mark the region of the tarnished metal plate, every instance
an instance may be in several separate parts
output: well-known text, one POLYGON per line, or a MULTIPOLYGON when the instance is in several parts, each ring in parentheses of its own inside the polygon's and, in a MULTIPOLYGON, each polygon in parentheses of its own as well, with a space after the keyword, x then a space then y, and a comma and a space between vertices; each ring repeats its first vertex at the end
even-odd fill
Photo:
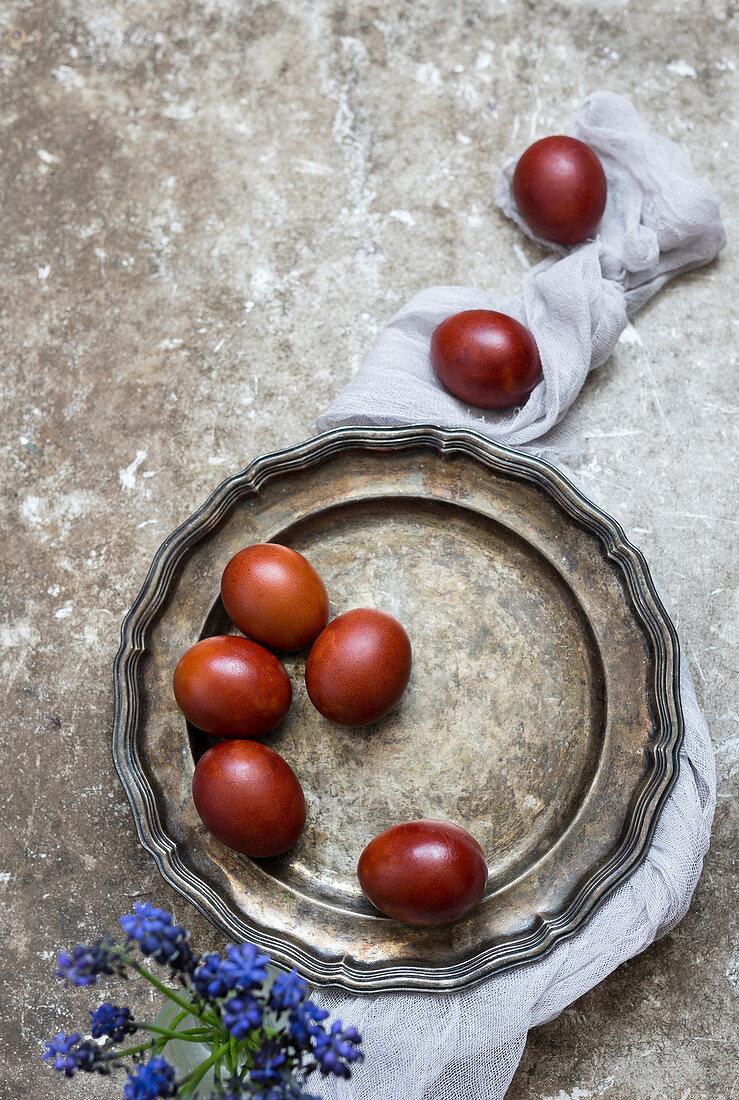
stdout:
POLYGON ((661 805, 674 779, 681 733, 677 641, 641 558, 617 526, 547 463, 493 444, 474 433, 419 429, 340 429, 260 460, 222 485, 200 510, 165 542, 126 621, 116 665, 115 760, 132 803, 142 843, 155 855, 164 877, 235 939, 250 938, 310 979, 360 990, 463 987, 503 967, 536 958, 583 923, 604 895, 626 876, 646 850, 661 805), (365 729, 343 729, 321 718, 306 696, 303 653, 284 659, 293 684, 294 702, 286 721, 265 740, 286 757, 301 780, 309 807, 305 832, 293 849, 278 859, 255 861, 231 852, 205 831, 194 810, 190 788, 195 759, 209 740, 185 725, 172 696, 171 677, 178 658, 198 637, 231 630, 217 594, 227 559, 244 546, 273 539, 303 552, 321 573, 331 597, 332 614, 370 605, 395 614, 408 631, 415 652, 411 682, 399 706, 381 722, 365 729), (361 894, 355 871, 358 857, 370 838, 394 823, 422 816, 450 820, 470 830, 487 854, 491 876, 484 899, 465 919, 442 929, 415 929, 378 915, 361 894))

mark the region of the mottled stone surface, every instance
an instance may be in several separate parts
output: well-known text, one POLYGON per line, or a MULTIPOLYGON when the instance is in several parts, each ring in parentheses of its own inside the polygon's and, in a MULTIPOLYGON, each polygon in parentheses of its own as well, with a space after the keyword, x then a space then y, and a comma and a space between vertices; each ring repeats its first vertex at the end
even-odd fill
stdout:
MULTIPOLYGON (((96 1079, 71 1086, 38 1065, 42 1037, 84 1021, 88 998, 51 981, 58 946, 97 936, 140 896, 173 907, 203 947, 220 943, 215 930, 166 888, 138 843, 125 797, 111 763, 112 665, 120 623, 161 540, 227 475, 259 453, 302 439, 394 308, 426 284, 458 282, 511 291, 540 251, 502 218, 490 198, 498 164, 533 138, 564 128, 584 93, 602 86, 629 94, 655 128, 680 140, 723 197, 730 240, 735 238, 735 29, 725 0, 572 0, 339 4, 330 0, 133 0, 0 2, 2 362, 3 597, 0 612, 2 731, 0 965, 12 984, 4 998, 0 1097, 117 1096, 122 1082, 96 1079)), ((579 399, 590 452, 579 474, 645 551, 672 607, 716 746, 720 789, 713 845, 689 915, 672 934, 617 972, 551 1024, 533 1033, 509 1095, 513 1100, 737 1097, 735 1001, 739 975, 735 899, 737 736, 732 647, 736 642, 736 380, 732 320, 735 261, 731 245, 719 262, 669 285, 636 319, 635 328, 579 399)))

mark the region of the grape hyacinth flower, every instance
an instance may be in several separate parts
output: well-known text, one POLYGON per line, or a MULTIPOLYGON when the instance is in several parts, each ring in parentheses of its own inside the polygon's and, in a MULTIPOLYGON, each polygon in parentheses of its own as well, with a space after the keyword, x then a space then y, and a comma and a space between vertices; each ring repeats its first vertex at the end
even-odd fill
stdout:
POLYGON ((214 1100, 318 1100, 304 1089, 312 1071, 347 1079, 362 1057, 359 1032, 336 1021, 327 1029, 328 1012, 309 999, 309 988, 295 971, 269 977, 270 958, 254 944, 228 945, 223 956, 213 952, 200 956, 191 950, 189 931, 174 922, 172 915, 146 902, 135 904, 135 912, 119 919, 127 938, 122 946, 109 937, 59 953, 57 977, 81 988, 98 983, 99 977, 141 977, 172 1002, 171 1012, 151 1024, 134 1018, 129 1007, 105 1001, 89 1013, 92 1042, 77 1033, 60 1033, 44 1045, 43 1060, 70 1079, 80 1072, 106 1074, 126 1067, 129 1073, 122 1090, 125 1100, 151 1100, 180 1096, 185 1100, 205 1099, 204 1087, 214 1100), (207 1052, 195 1069, 191 1063, 180 1077, 168 1056, 170 1042, 197 1044, 207 1052), (137 944, 142 955, 169 971, 163 979, 129 954, 130 945, 137 944), (214 1090, 207 1084, 209 1072, 215 1079, 214 1090), (180 984, 172 989, 173 978, 180 984))
POLYGON ((216 953, 208 953, 202 957, 199 964, 192 973, 192 983, 201 997, 207 1001, 214 1001, 227 995, 231 988, 222 969, 222 958, 216 953))
POLYGON ((284 1012, 298 1009, 306 1000, 308 996, 308 984, 300 978, 295 970, 288 973, 281 973, 275 979, 270 993, 269 1006, 276 1012, 284 1012))
POLYGON ((176 1097, 177 1089, 175 1082, 175 1070, 166 1059, 159 1057, 154 1057, 146 1064, 130 1075, 124 1087, 124 1095, 127 1100, 157 1100, 157 1098, 176 1097))
POLYGON ((226 959, 222 961, 221 970, 229 989, 241 992, 246 992, 261 984, 267 977, 267 971, 266 967, 270 960, 268 956, 260 954, 256 946, 250 943, 246 943, 240 946, 228 945, 226 952, 226 959))
POLYGON ((314 1056, 323 1076, 331 1074, 347 1078, 351 1076, 350 1064, 363 1060, 363 1055, 357 1048, 362 1039, 356 1028, 350 1027, 344 1030, 341 1020, 335 1020, 328 1034, 324 1031, 316 1036, 314 1052, 314 1056))
POLYGON ((99 976, 125 973, 112 939, 105 937, 88 946, 79 943, 70 953, 63 951, 58 955, 56 976, 66 980, 77 986, 86 986, 96 984, 99 976))
POLYGON ((289 1032, 297 1047, 306 1050, 310 1049, 314 1039, 325 1031, 321 1022, 328 1017, 328 1012, 317 1005, 311 1000, 307 1000, 296 1009, 289 1014, 289 1032))
POLYGON ((96 1010, 90 1012, 91 1022, 91 1035, 96 1039, 107 1037, 114 1042, 120 1042, 127 1035, 135 1033, 136 1025, 133 1021, 130 1009, 126 1006, 118 1007, 104 1001, 96 1010))
POLYGON ((277 1086, 281 1085, 284 1079, 284 1068, 288 1055, 275 1044, 262 1047, 257 1053, 254 1060, 255 1064, 250 1073, 251 1080, 261 1085, 270 1085, 277 1086))
POLYGON ((223 1003, 221 1010, 224 1025, 235 1039, 239 1040, 244 1038, 253 1030, 261 1026, 263 1015, 263 1007, 255 998, 248 996, 232 997, 223 1003))
POLYGON ((148 902, 142 903, 136 902, 135 913, 120 918, 120 923, 129 940, 137 942, 143 955, 149 956, 162 965, 169 965, 172 969, 190 973, 194 969, 195 960, 188 943, 189 933, 182 927, 173 923, 173 917, 165 911, 154 907, 148 902))
POLYGON ((98 1046, 88 1041, 82 1042, 80 1033, 74 1033, 67 1035, 61 1032, 52 1040, 45 1043, 47 1049, 41 1057, 46 1061, 53 1059, 52 1065, 54 1069, 61 1072, 67 1077, 72 1078, 77 1071, 107 1073, 109 1069, 98 1046))

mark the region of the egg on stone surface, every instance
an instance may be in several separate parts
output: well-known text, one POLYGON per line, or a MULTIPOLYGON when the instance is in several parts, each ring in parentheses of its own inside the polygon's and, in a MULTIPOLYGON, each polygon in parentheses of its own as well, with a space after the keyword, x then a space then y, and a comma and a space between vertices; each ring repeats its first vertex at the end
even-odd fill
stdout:
POLYGON ((282 651, 294 651, 310 645, 326 625, 329 617, 329 599, 324 583, 316 570, 305 557, 293 549, 279 544, 267 543, 246 547, 231 558, 223 573, 221 584, 221 598, 226 611, 232 621, 246 636, 263 645, 282 651))
POLYGON ((484 854, 476 840, 460 826, 442 821, 423 819, 394 825, 371 840, 360 856, 357 872, 361 888, 371 903, 385 915, 412 925, 425 926, 443 925, 460 919, 480 901, 487 883, 488 869, 484 854))
POLYGON ((603 215, 607 196, 607 180, 600 160, 588 145, 570 136, 554 135, 536 142, 525 151, 517 162, 512 181, 513 194, 522 218, 537 236, 568 247, 594 235, 603 215))
POLYGON ((446 388, 462 401, 479 408, 492 409, 507 408, 523 403, 541 378, 541 365, 537 345, 530 331, 523 325, 508 315, 492 310, 477 309, 464 311, 450 316, 440 323, 433 332, 431 343, 431 361, 437 376, 446 388))
POLYGON ((205 752, 196 765, 192 783, 193 798, 197 812, 207 829, 220 841, 233 850, 255 858, 265 858, 282 854, 295 843, 303 830, 306 817, 306 804, 302 788, 294 772, 281 755, 261 743, 248 740, 230 740, 217 743, 205 752))
POLYGON ((177 704, 186 718, 199 729, 219 738, 256 737, 266 734, 281 722, 289 710, 292 698, 291 682, 283 665, 271 652, 249 639, 227 635, 218 635, 201 640, 185 652, 176 666, 173 679, 173 689, 177 704))
POLYGON ((324 717, 342 726, 363 726, 377 721, 389 712, 401 698, 409 681, 412 659, 411 643, 403 626, 389 614, 373 609, 361 608, 349 611, 337 617, 319 635, 308 656, 305 673, 306 688, 311 701, 324 717))

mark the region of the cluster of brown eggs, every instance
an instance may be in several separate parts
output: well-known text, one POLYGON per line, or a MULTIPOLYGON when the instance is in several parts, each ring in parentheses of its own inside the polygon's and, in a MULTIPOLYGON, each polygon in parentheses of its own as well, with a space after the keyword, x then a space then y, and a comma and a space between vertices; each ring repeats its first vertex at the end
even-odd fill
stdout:
POLYGON ((343 726, 359 726, 378 721, 398 702, 407 685, 411 666, 411 645, 405 630, 394 618, 378 610, 362 608, 346 612, 329 623, 329 598, 324 584, 314 567, 300 554, 285 546, 271 543, 249 546, 230 559, 221 578, 221 601, 231 621, 246 637, 226 635, 207 638, 187 650, 175 669, 174 690, 179 708, 196 727, 217 737, 252 737, 265 735, 284 719, 292 702, 292 687, 285 667, 271 651, 292 652, 311 646, 306 667, 306 687, 312 702, 325 717, 343 726))
MULTIPOLYGON (((178 662, 172 683, 177 704, 189 722, 218 740, 197 761, 192 784, 195 807, 206 828, 231 849, 258 859, 282 854, 296 842, 306 823, 306 801, 299 781, 286 759, 256 739, 270 732, 287 716, 292 700, 292 686, 285 667, 272 651, 291 652, 311 646, 304 672, 308 696, 321 715, 342 726, 363 726, 380 720, 400 700, 410 679, 412 648, 403 625, 385 612, 364 608, 348 611, 329 622, 329 597, 320 575, 304 557, 288 547, 271 543, 247 547, 231 558, 222 575, 221 596, 226 613, 245 637, 229 635, 209 637, 191 646, 178 662)), ((479 900, 487 880, 487 864, 475 839, 455 824, 422 820, 397 824, 371 840, 360 857, 357 872, 364 894, 386 915, 415 924, 440 924, 459 918, 479 900)))

